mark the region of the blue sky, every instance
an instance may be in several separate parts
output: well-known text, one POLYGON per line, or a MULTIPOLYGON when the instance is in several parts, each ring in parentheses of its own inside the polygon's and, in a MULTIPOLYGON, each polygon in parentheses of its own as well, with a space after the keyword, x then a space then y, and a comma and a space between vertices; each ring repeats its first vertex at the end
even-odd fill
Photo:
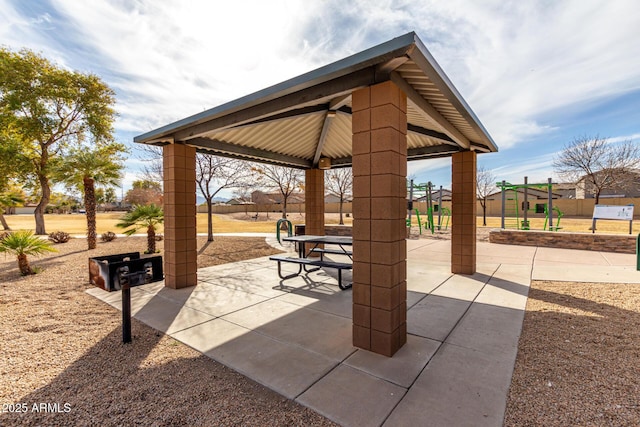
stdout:
MULTIPOLYGON (((598 134, 616 141, 630 140, 640 144, 640 3, 636 0, 551 0, 529 1, 485 0, 383 1, 367 0, 269 1, 65 0, 0 0, 0 43, 12 49, 29 48, 70 69, 97 74, 117 92, 117 140, 131 144, 133 136, 253 92, 337 60, 410 31, 416 32, 500 147, 500 153, 479 156, 479 165, 492 170, 498 180, 521 182, 526 174, 531 182, 555 177, 551 163, 556 154, 575 137, 598 134)), ((450 186, 450 159, 410 162, 409 173, 418 181, 450 186)), ((138 175, 142 163, 136 150, 127 162, 125 190, 138 175)))

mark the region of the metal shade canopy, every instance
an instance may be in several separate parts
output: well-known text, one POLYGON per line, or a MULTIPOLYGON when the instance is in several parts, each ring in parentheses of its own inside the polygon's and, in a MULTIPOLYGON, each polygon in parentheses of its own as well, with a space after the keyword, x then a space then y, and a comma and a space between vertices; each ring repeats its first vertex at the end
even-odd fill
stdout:
POLYGON ((488 133, 415 33, 411 32, 341 60, 281 83, 135 137, 134 142, 159 145, 178 142, 196 147, 198 151, 218 155, 305 169, 317 167, 321 158, 329 159, 332 168, 351 165, 352 132, 351 127, 351 93, 355 90, 391 80, 407 95, 408 145, 408 160, 413 160, 448 156, 460 151, 497 152, 498 148, 488 133))

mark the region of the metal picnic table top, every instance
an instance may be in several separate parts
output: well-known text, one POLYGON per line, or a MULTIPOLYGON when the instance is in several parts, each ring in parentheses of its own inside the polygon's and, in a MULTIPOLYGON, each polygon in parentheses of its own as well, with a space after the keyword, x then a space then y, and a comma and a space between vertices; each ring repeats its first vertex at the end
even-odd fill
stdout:
POLYGON ((289 241, 299 243, 335 244, 340 245, 347 245, 345 246, 353 245, 353 241, 352 237, 348 236, 331 236, 309 235, 301 235, 297 236, 283 237, 283 241, 289 241))

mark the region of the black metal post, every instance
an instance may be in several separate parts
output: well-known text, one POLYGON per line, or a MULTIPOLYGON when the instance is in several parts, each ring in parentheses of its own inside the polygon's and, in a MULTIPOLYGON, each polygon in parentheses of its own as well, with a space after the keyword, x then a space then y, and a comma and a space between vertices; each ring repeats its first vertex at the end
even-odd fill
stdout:
POLYGON ((129 343, 132 341, 131 336, 131 300, 130 287, 128 283, 124 283, 126 284, 122 284, 122 329, 123 343, 129 343))

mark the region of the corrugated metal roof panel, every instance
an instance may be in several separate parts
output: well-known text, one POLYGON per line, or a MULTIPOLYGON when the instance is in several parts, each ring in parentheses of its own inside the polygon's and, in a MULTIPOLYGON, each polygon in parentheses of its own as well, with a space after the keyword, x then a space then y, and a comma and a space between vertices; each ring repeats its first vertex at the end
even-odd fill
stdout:
POLYGON ((321 111, 317 113, 304 115, 246 126, 207 133, 204 137, 236 145, 264 150, 268 150, 276 153, 285 154, 305 159, 312 159, 315 153, 315 149, 322 127, 324 115, 321 111))
POLYGON ((467 138, 472 141, 483 141, 483 135, 479 135, 476 131, 461 114, 444 95, 438 88, 413 61, 408 61, 396 69, 396 72, 442 115, 446 119, 452 124, 467 138))
POLYGON ((341 160, 346 165, 351 154, 351 93, 358 89, 391 80, 408 94, 407 119, 410 130, 407 143, 410 149, 418 149, 417 157, 447 155, 458 150, 484 146, 495 152, 497 148, 483 126, 414 32, 390 41, 271 87, 136 137, 134 141, 153 144, 179 141, 228 155, 242 156, 301 167, 311 167, 326 123, 324 144, 320 153, 324 156, 341 160), (338 109, 336 115, 324 121, 329 111, 338 109), (419 150, 424 147, 450 146, 433 149, 419 150))
POLYGON ((322 150, 323 155, 330 158, 339 158, 348 157, 351 155, 352 143, 352 137, 351 116, 344 114, 338 113, 333 119, 327 135, 327 140, 322 150))

